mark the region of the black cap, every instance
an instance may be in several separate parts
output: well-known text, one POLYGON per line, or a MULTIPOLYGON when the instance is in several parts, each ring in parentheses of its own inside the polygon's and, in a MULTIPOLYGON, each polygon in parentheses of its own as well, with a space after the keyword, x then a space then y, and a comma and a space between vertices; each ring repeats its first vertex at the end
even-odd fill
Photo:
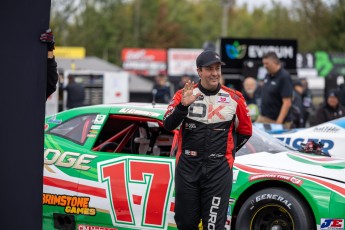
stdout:
POLYGON ((219 54, 216 53, 216 52, 209 50, 205 50, 207 51, 204 51, 200 54, 199 55, 196 60, 196 66, 198 67, 202 67, 209 66, 215 63, 220 63, 221 65, 225 65, 225 63, 221 61, 219 54))
POLYGON ((333 89, 332 89, 330 90, 329 90, 327 94, 327 98, 333 96, 333 97, 337 97, 339 100, 340 96, 339 98, 339 92, 337 90, 333 89))
POLYGON ((293 86, 302 86, 303 88, 303 84, 302 84, 301 80, 297 79, 298 80, 293 81, 293 86))

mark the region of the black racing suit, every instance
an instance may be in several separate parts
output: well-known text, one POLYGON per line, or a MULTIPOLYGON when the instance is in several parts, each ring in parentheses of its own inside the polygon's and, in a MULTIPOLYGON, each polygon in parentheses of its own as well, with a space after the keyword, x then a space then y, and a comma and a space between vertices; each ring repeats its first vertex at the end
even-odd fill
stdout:
POLYGON ((224 229, 232 184, 232 168, 234 160, 234 155, 237 150, 242 147, 252 134, 252 124, 247 110, 245 101, 241 93, 223 86, 219 85, 217 90, 211 92, 203 88, 200 83, 194 86, 193 94, 201 93, 197 100, 188 107, 181 105, 182 93, 180 89, 174 96, 164 117, 164 126, 168 131, 177 128, 181 123, 179 135, 178 149, 176 159, 177 164, 175 174, 175 221, 179 230, 191 230, 196 229, 201 218, 203 223, 203 229, 224 229))

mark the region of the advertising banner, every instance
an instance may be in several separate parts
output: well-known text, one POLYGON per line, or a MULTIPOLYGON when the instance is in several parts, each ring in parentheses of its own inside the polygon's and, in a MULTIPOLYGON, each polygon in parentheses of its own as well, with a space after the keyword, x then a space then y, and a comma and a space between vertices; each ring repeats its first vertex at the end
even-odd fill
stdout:
POLYGON ((68 47, 56 46, 54 52, 54 56, 57 58, 66 58, 81 59, 85 58, 86 49, 83 47, 68 47))
POLYGON ((172 49, 168 49, 168 75, 171 76, 181 76, 185 74, 192 75, 196 75, 197 77, 196 64, 196 59, 199 54, 204 50, 200 49, 181 49, 176 48, 172 49))
POLYGON ((337 76, 345 76, 345 53, 330 53, 323 51, 317 51, 314 53, 302 53, 297 55, 297 68, 310 69, 316 69, 318 76, 322 77, 337 76))
POLYGON ((315 68, 317 69, 319 76, 326 77, 330 75, 340 75, 345 76, 345 53, 329 53, 322 51, 319 51, 315 52, 315 68))
POLYGON ((286 69, 291 73, 295 73, 296 71, 297 42, 297 40, 291 39, 252 39, 230 38, 221 38, 220 53, 222 61, 227 64, 222 68, 222 72, 226 74, 241 74, 245 64, 249 61, 258 65, 261 65, 263 55, 270 51, 274 51, 280 59, 286 69))
POLYGON ((156 75, 161 72, 165 72, 167 68, 166 64, 167 60, 167 51, 164 49, 152 49, 130 48, 124 48, 122 51, 122 55, 123 69, 135 74, 145 76, 152 76, 156 75))

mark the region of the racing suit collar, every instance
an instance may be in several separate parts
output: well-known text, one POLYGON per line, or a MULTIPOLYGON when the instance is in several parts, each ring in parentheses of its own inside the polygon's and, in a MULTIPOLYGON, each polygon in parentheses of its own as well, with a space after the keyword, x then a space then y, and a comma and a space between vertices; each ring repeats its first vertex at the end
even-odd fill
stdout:
POLYGON ((211 91, 206 89, 201 85, 201 81, 199 80, 198 84, 198 88, 199 88, 201 92, 207 96, 216 95, 219 91, 221 86, 219 82, 218 85, 216 89, 217 90, 211 91))

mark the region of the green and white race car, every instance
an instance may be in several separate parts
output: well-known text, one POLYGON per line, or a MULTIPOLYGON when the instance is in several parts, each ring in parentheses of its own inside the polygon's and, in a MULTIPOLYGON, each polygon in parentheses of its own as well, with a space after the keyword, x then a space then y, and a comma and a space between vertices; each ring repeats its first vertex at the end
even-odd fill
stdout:
MULTIPOLYGON (((94 230, 153 229, 177 229, 174 220, 174 182, 175 154, 178 142, 178 130, 170 132, 163 129, 162 120, 168 105, 155 105, 139 103, 118 104, 91 106, 68 110, 45 118, 43 214, 43 230, 62 229, 94 230)), ((344 229, 345 209, 345 160, 334 158, 297 152, 272 136, 253 127, 253 135, 243 148, 237 152, 234 167, 233 186, 229 201, 228 216, 224 229, 251 230, 283 230, 344 229)))

